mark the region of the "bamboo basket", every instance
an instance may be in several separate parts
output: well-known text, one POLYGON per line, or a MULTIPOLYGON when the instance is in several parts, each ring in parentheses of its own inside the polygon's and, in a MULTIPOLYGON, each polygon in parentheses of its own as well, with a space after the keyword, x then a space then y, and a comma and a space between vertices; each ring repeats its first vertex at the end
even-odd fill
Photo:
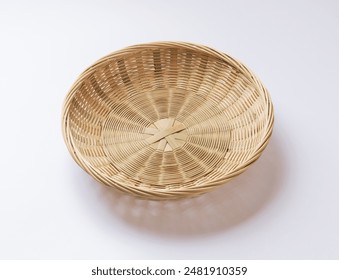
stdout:
POLYGON ((100 182, 131 194, 148 199, 173 199, 201 194, 209 191, 223 184, 242 172, 259 157, 267 144, 272 132, 273 122, 273 109, 270 97, 264 86, 248 68, 230 56, 204 46, 180 42, 159 42, 132 46, 110 54, 98 61, 82 73, 73 86, 65 99, 62 116, 63 136, 70 153, 76 162, 87 172, 100 182))

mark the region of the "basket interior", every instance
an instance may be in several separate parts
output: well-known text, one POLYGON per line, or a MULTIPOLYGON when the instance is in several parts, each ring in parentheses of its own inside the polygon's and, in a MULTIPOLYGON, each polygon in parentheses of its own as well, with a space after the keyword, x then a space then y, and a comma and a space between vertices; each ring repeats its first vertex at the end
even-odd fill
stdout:
POLYGON ((267 106, 263 96, 248 78, 236 67, 213 55, 196 49, 165 47, 139 49, 127 55, 115 56, 96 66, 94 70, 73 89, 73 95, 69 106, 67 123, 73 148, 82 165, 104 183, 152 189, 187 189, 207 185, 212 181, 221 181, 254 155, 260 146, 267 129, 267 106))

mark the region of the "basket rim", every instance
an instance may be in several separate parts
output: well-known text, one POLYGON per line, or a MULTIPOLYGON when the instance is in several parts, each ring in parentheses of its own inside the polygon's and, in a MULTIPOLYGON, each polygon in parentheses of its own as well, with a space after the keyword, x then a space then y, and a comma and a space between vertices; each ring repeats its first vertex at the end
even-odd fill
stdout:
MULTIPOLYGON (((180 41, 158 41, 156 42, 144 43, 130 46, 110 53, 101 58, 85 69, 77 78, 70 88, 64 100, 62 108, 62 134, 67 147, 71 155, 76 162, 80 166, 97 180, 97 176, 101 177, 104 176, 83 159, 77 155, 76 148, 73 144, 71 132, 70 133, 68 118, 70 105, 78 87, 84 80, 95 72, 97 68, 103 65, 111 60, 132 55, 139 51, 156 49, 160 47, 167 48, 183 48, 194 51, 202 52, 210 56, 220 59, 240 71, 258 91, 264 99, 267 110, 267 120, 264 134, 256 150, 246 161, 242 162, 239 166, 222 178, 212 180, 203 186, 207 188, 214 188, 216 184, 221 184, 225 183, 234 177, 245 171, 251 164, 259 158, 268 143, 273 131, 274 117, 274 110, 270 94, 259 78, 246 66, 238 60, 225 53, 220 52, 212 48, 199 44, 180 41)), ((171 192, 168 190, 159 188, 156 192, 160 199, 166 192, 166 200, 171 192)), ((150 192, 154 195, 154 190, 147 187, 137 187, 144 192, 150 192)), ((114 181, 109 185, 114 185, 120 189, 126 189, 127 186, 119 186, 119 183, 114 181)), ((180 190, 176 189, 172 194, 176 196, 180 190)), ((188 189, 184 189, 183 192, 187 193, 188 189)), ((192 194, 196 192, 191 190, 192 194)))

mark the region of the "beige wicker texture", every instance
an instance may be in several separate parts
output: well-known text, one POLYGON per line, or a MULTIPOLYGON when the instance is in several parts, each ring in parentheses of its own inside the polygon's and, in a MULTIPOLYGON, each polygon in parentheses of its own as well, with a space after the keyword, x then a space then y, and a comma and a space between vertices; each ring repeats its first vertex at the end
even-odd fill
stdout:
POLYGON ((63 133, 66 144, 76 162, 97 180, 107 185, 138 196, 151 199, 170 199, 197 195, 208 191, 226 182, 243 171, 258 158, 267 144, 272 131, 273 121, 273 108, 268 92, 257 78, 244 65, 227 55, 206 47, 187 43, 171 42, 160 42, 129 47, 104 57, 85 71, 78 79, 67 96, 63 110, 63 133))

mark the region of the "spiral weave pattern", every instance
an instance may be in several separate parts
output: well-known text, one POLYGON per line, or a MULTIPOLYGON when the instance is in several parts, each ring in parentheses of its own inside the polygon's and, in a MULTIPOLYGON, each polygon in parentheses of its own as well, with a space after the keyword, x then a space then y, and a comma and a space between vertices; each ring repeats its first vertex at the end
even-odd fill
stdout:
POLYGON ((151 199, 167 199, 183 197, 204 193, 238 175, 260 156, 270 137, 273 125, 273 108, 268 92, 259 80, 241 63, 227 55, 204 46, 178 42, 160 42, 133 46, 111 54, 103 58, 90 67, 79 77, 66 97, 63 110, 63 135, 68 148, 76 162, 87 172, 100 182, 138 196, 151 199))

